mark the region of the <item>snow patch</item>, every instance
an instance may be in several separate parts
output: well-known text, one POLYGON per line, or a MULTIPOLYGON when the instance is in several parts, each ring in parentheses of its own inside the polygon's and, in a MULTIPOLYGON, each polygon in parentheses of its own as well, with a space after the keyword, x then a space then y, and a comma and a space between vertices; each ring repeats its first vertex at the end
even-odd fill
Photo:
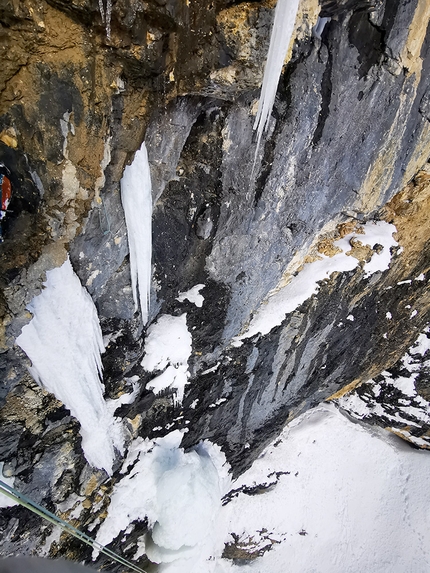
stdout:
POLYGON ((168 388, 174 389, 176 394, 175 403, 181 403, 184 395, 184 389, 189 377, 188 366, 188 360, 192 351, 192 338, 186 323, 186 313, 179 316, 163 315, 149 327, 145 344, 145 355, 141 363, 144 369, 150 372, 165 370, 164 372, 149 382, 147 388, 156 393, 168 388))
POLYGON ((114 446, 121 451, 123 439, 122 434, 108 409, 103 396, 104 389, 101 379, 102 369, 101 354, 104 350, 102 335, 96 309, 88 292, 83 288, 68 258, 61 267, 48 271, 44 289, 41 294, 35 297, 27 307, 34 316, 29 324, 23 327, 22 332, 16 341, 32 362, 30 372, 37 383, 55 395, 79 421, 81 426, 82 446, 87 461, 92 465, 111 473, 114 456, 114 446))
POLYGON ((187 300, 195 305, 200 308, 203 304, 204 300, 203 294, 202 296, 199 291, 204 288, 205 284, 198 284, 187 291, 179 293, 179 296, 175 299, 180 302, 184 302, 184 300, 187 300))
MULTIPOLYGON (((19 504, 11 499, 5 495, 0 491, 0 508, 5 508, 14 506, 19 504)), ((14 487, 14 483, 15 479, 14 477, 8 477, 4 476, 3 471, 4 462, 0 462, 0 479, 7 485, 12 488, 14 487)))
POLYGON ((270 43, 266 62, 258 107, 253 130, 257 130, 258 138, 256 153, 258 152, 259 145, 263 131, 267 130, 272 109, 274 103, 279 80, 290 43, 294 28, 295 21, 299 3, 299 0, 278 0, 275 10, 274 22, 271 34, 270 43))
POLYGON ((141 147, 136 153, 132 164, 126 167, 120 184, 121 188, 121 198, 125 215, 130 255, 130 266, 133 297, 137 312, 139 300, 142 320, 145 325, 148 320, 151 280, 152 227, 152 193, 148 155, 144 142, 141 147))
POLYGON ((233 340, 233 345, 239 345, 241 340, 251 337, 258 333, 267 334, 276 326, 282 323, 286 315, 294 310, 319 290, 318 282, 327 278, 334 272, 344 272, 353 270, 359 265, 359 261, 348 254, 351 250, 350 240, 354 238, 372 247, 376 245, 380 246, 379 252, 374 252, 371 260, 363 266, 367 277, 376 272, 386 270, 389 266, 391 255, 390 248, 398 243, 391 237, 396 230, 394 225, 381 221, 374 223, 368 223, 363 227, 364 235, 352 233, 333 243, 343 251, 331 257, 320 254, 321 259, 304 265, 302 270, 285 286, 273 293, 261 306, 255 314, 246 332, 233 340))
POLYGON ((425 369, 430 365, 428 361, 422 360, 430 348, 430 339, 426 336, 427 330, 419 336, 414 344, 402 358, 401 376, 395 376, 389 371, 382 372, 383 381, 376 383, 371 379, 364 385, 338 399, 334 402, 354 417, 372 423, 375 417, 394 432, 406 436, 406 431, 409 440, 419 445, 430 446, 430 440, 424 434, 423 438, 411 435, 408 429, 413 427, 419 430, 430 425, 430 403, 417 393, 416 381, 420 374, 425 375, 425 369))
POLYGON ((409 354, 413 355, 417 355, 424 356, 427 351, 430 350, 430 340, 426 334, 430 332, 430 328, 426 328, 424 332, 420 334, 415 342, 409 350, 409 354))

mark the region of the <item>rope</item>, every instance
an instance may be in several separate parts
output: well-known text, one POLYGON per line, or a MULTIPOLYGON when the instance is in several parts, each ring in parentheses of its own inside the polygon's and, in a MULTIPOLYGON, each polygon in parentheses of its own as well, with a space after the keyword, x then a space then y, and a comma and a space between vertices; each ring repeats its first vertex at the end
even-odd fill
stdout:
POLYGON ((147 573, 126 559, 118 555, 84 533, 80 531, 73 526, 42 507, 0 480, 0 492, 47 521, 56 525, 60 526, 63 530, 77 538, 86 544, 102 553, 118 563, 129 568, 137 573, 147 573))

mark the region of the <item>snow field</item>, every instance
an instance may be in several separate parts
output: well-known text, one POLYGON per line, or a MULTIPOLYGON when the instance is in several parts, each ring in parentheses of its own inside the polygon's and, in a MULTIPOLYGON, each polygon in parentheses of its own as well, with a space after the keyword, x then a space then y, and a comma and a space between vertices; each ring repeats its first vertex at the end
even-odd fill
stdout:
POLYGON ((267 573, 382 573, 427 572, 430 561, 430 491, 426 485, 430 469, 430 456, 427 452, 414 450, 382 430, 374 433, 348 420, 332 405, 324 405, 308 412, 290 425, 263 453, 250 469, 232 487, 276 482, 275 472, 290 472, 279 476, 277 485, 265 493, 252 496, 241 493, 221 510, 228 514, 228 530, 246 541, 252 540, 255 545, 269 544, 272 548, 250 564, 238 566, 224 559, 218 561, 216 572, 267 573))

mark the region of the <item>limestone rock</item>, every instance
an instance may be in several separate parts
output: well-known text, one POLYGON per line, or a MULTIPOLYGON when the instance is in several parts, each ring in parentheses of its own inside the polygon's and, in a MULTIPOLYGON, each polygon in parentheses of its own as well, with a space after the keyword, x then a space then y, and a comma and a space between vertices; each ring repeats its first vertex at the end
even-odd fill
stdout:
MULTIPOLYGON (((185 1, 174 0, 113 1, 109 38, 96 0, 21 0, 0 2, 1 45, 5 55, 0 78, 0 159, 12 172, 13 201, 2 225, 5 240, 0 246, 0 368, 3 384, 0 388, 0 460, 21 489, 88 532, 95 532, 104 517, 122 460, 119 452, 112 479, 87 465, 81 449, 78 424, 55 398, 36 386, 27 371, 29 360, 13 343, 31 316, 25 306, 40 292, 48 270, 61 264, 69 252, 74 269, 96 304, 105 339, 104 380, 107 399, 117 399, 139 381, 135 402, 119 404, 115 415, 123 419, 128 437, 161 437, 173 429, 188 427, 183 444, 186 448, 208 438, 221 446, 236 476, 246 469, 286 422, 327 398, 336 398, 355 387, 369 402, 372 389, 367 382, 394 368, 429 322, 429 250, 430 177, 429 4, 425 1, 301 1, 295 37, 281 77, 269 127, 257 154, 253 126, 275 2, 185 1), (145 330, 133 307, 125 223, 119 193, 120 177, 144 138, 148 149, 153 189, 153 275, 149 324, 160 314, 186 314, 193 345, 182 407, 175 407, 172 391, 155 395, 145 387, 156 374, 143 370, 145 330), (352 270, 329 274, 317 284, 316 292, 288 313, 267 333, 237 340, 273 296, 315 262, 339 256, 338 241, 352 235, 347 256, 355 260, 352 270), (368 244, 362 230, 372 220, 398 229, 391 250, 377 243, 368 244), (202 307, 177 297, 198 284, 204 300, 202 307), (383 253, 390 262, 384 270, 367 274, 368 260, 383 253), (311 32, 319 15, 331 17, 318 39, 311 32)), ((54 532, 21 508, 0 510, 1 554, 33 552, 90 561, 90 551, 54 532)), ((141 521, 126 538, 132 555, 148 525, 141 521)), ((424 374, 416 381, 417 396, 429 399, 424 374)), ((418 431, 396 427, 428 442, 428 428, 423 424, 418 431)), ((240 546, 234 555, 253 553, 240 546)), ((121 535, 111 547, 121 546, 121 535)))

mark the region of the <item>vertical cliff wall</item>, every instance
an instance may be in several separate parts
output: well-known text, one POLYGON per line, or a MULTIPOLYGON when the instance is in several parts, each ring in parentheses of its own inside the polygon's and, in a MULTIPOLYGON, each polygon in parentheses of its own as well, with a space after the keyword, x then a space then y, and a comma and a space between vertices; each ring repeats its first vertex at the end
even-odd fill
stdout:
MULTIPOLYGON (((28 372, 29 360, 14 342, 32 316, 25 308, 40 292, 48 270, 61 266, 69 255, 74 271, 95 302, 106 346, 103 356, 105 397, 112 400, 133 393, 133 399, 116 402, 115 415, 122 420, 127 445, 133 437, 158 438, 175 429, 187 429, 182 444, 189 448, 206 438, 222 447, 235 476, 244 471, 287 421, 327 398, 339 396, 396 364, 428 324, 430 154, 429 27, 430 9, 426 0, 363 2, 322 2, 301 0, 288 60, 282 73, 268 130, 257 152, 253 128, 275 2, 150 0, 113 2, 109 39, 96 0, 2 1, 0 5, 1 43, 5 61, 0 77, 0 160, 9 172, 14 196, 2 224, 0 328, 2 386, 1 391, 0 461, 18 489, 84 527, 97 527, 104 518, 123 457, 118 451, 112 478, 87 464, 82 451, 78 423, 55 397, 38 386, 28 372), (148 151, 153 191, 151 301, 146 328, 133 303, 126 225, 120 198, 120 179, 144 140, 148 151), (149 328, 164 315, 180 318, 192 338, 192 353, 177 362, 168 357, 151 370, 141 361, 148 353, 149 328), (168 368, 182 368, 186 381, 183 401, 178 401, 174 382, 154 394, 150 382, 168 368), (313 33, 319 15, 330 18, 323 30, 313 33)), ((24 552, 90 558, 81 547, 52 533, 20 509, 10 508, 1 512, 2 553, 24 552)), ((140 525, 130 534, 130 555, 135 551, 140 525)), ((422 379, 417 390, 425 397, 429 385, 422 379)))

